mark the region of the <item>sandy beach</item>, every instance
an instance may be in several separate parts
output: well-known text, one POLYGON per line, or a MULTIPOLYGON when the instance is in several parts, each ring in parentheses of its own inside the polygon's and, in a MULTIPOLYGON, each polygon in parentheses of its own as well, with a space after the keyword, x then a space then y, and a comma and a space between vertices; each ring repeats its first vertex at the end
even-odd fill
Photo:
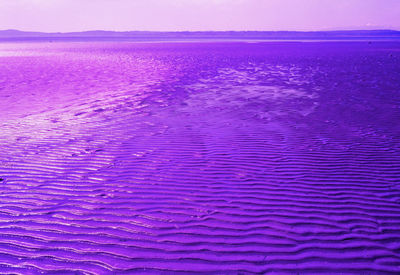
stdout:
POLYGON ((400 274, 400 123, 400 42, 359 42, 177 43, 77 42, 0 43, 0 273, 35 274, 42 272, 88 274, 184 274, 190 273, 219 274, 316 274, 326 272, 345 274, 400 274))

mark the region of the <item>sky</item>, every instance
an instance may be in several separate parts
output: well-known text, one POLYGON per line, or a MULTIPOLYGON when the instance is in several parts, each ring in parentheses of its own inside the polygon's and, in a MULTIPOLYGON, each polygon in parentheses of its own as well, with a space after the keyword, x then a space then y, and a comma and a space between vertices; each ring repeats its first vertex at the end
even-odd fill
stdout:
POLYGON ((126 31, 138 30, 157 31, 193 31, 256 30, 260 31, 281 30, 333 30, 356 29, 393 29, 400 30, 400 0, 0 0, 0 30, 13 29, 28 31, 61 32, 93 30, 103 30, 126 31))

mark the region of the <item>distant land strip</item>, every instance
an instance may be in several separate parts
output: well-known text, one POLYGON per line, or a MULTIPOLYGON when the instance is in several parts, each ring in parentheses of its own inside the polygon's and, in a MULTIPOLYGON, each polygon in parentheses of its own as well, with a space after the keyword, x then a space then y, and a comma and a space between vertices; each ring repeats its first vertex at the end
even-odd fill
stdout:
POLYGON ((143 31, 129 31, 125 32, 109 31, 93 31, 57 33, 33 32, 28 32, 16 30, 0 30, 0 40, 64 40, 64 39, 71 40, 133 40, 145 41, 160 40, 239 40, 400 40, 400 31, 392 30, 359 30, 337 31, 195 31, 165 32, 143 31))

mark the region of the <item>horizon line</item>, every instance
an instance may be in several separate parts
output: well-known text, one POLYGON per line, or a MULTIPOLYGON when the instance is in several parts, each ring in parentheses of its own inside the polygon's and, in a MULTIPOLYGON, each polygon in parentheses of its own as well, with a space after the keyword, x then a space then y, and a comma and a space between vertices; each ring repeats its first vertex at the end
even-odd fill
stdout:
POLYGON ((388 28, 376 28, 370 29, 354 28, 354 29, 351 28, 347 29, 340 29, 318 30, 282 30, 284 29, 276 30, 116 30, 96 29, 92 29, 76 31, 39 31, 33 30, 11 29, 0 29, 0 32, 8 31, 25 32, 29 32, 49 34, 62 34, 73 33, 96 32, 113 32, 117 33, 136 32, 142 32, 165 33, 187 33, 210 32, 260 32, 258 33, 265 32, 296 32, 300 33, 309 32, 345 32, 364 31, 368 32, 383 31, 387 31, 400 32, 400 29, 388 28))

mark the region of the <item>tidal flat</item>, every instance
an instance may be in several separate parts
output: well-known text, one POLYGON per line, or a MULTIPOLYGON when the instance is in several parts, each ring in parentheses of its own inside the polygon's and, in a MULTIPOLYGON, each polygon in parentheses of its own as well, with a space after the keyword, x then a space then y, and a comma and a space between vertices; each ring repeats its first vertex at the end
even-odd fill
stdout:
POLYGON ((181 273, 228 274, 322 274, 400 274, 400 42, 361 42, 203 42, 173 43, 91 42, 36 42, 0 43, 0 273, 33 274, 42 272, 88 274, 177 274, 181 273))

